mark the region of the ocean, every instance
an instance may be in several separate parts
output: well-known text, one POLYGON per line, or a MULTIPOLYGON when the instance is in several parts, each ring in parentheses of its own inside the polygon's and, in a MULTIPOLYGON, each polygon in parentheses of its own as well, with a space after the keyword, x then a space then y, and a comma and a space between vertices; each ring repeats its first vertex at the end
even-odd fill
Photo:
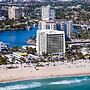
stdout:
POLYGON ((25 80, 12 82, 8 82, 0 83, 0 90, 90 90, 90 76, 75 76, 77 77, 74 76, 72 77, 65 77, 51 78, 44 79, 30 80, 25 80))

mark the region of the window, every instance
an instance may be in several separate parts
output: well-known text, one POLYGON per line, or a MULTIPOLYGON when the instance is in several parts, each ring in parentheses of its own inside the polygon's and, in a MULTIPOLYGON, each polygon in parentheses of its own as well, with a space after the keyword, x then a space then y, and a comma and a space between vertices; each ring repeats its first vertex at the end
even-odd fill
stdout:
POLYGON ((54 30, 56 30, 56 25, 54 25, 54 30))
POLYGON ((50 29, 50 25, 46 25, 46 29, 50 29))

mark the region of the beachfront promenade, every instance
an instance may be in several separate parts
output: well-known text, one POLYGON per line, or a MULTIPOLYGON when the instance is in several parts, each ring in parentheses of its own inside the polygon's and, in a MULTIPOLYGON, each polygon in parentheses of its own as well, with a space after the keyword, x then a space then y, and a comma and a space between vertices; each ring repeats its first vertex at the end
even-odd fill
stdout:
MULTIPOLYGON (((8 69, 4 68, 8 66, 9 65, 5 66, 0 66, 0 82, 11 81, 17 80, 28 79, 34 79, 45 78, 61 76, 66 76, 81 75, 85 75, 90 74, 90 60, 78 60, 76 61, 70 62, 66 61, 62 62, 61 61, 52 63, 51 62, 43 63, 41 63, 45 66, 41 67, 36 67, 36 66, 32 64, 28 65, 24 64, 20 65, 20 64, 16 66, 20 66, 18 68, 8 69)), ((12 65, 15 66, 17 65, 12 65)))

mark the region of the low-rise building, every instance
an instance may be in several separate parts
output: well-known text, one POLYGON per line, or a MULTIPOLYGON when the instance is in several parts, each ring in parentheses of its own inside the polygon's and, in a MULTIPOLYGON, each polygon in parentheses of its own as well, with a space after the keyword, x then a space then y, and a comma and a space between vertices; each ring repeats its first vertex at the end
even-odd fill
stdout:
POLYGON ((7 50, 7 45, 5 43, 1 42, 0 43, 0 52, 5 51, 3 50, 7 50))

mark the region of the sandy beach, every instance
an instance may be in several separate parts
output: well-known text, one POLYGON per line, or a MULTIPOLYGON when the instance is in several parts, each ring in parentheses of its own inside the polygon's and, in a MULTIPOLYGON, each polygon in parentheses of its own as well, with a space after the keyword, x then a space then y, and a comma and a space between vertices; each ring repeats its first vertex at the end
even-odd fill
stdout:
POLYGON ((6 69, 2 67, 0 69, 0 82, 13 81, 17 80, 21 80, 26 79, 24 80, 32 79, 36 79, 47 78, 52 77, 67 76, 71 76, 76 75, 74 76, 79 75, 90 75, 90 61, 88 60, 83 61, 79 60, 78 61, 65 63, 66 62, 62 63, 64 62, 58 62, 54 63, 56 64, 56 66, 50 65, 51 66, 37 67, 37 71, 34 67, 21 67, 13 69, 6 69))

